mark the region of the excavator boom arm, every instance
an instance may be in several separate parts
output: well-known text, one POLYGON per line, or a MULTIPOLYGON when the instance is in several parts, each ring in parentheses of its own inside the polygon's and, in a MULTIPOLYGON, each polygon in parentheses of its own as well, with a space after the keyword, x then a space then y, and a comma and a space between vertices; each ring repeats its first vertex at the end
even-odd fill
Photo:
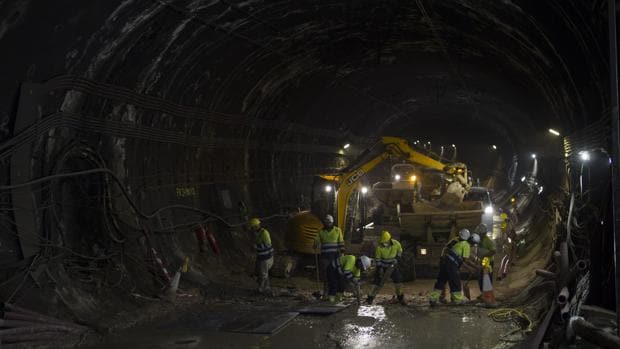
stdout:
POLYGON ((443 170, 445 166, 443 163, 423 154, 418 152, 411 148, 406 140, 395 137, 382 137, 381 141, 385 146, 387 151, 396 156, 399 156, 412 163, 421 165, 425 167, 439 170, 443 170))
POLYGON ((345 226, 348 201, 353 190, 359 186, 359 182, 362 177, 378 165, 390 157, 390 153, 384 152, 357 168, 345 174, 341 175, 338 179, 340 183, 336 197, 337 219, 338 226, 344 231, 345 226))
POLYGON ((347 208, 349 199, 353 190, 359 186, 360 180, 363 176, 384 161, 390 158, 401 158, 411 163, 418 164, 428 168, 443 170, 446 165, 423 154, 416 151, 410 147, 407 141, 401 138, 393 137, 382 137, 381 140, 384 149, 382 153, 374 157, 368 161, 348 172, 334 177, 339 182, 339 186, 336 197, 337 217, 337 225, 345 232, 347 208))

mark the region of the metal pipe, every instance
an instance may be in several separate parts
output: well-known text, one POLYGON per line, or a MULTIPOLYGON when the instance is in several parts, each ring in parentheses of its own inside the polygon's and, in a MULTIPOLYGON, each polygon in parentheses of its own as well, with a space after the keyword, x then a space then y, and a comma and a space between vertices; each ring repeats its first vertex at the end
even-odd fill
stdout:
POLYGON ((40 322, 24 321, 14 320, 0 319, 0 327, 14 328, 23 327, 28 327, 45 325, 46 324, 40 322))
MULTIPOLYGON (((572 236, 571 232, 572 222, 574 203, 575 199, 574 194, 575 193, 571 192, 570 202, 569 206, 569 210, 566 225, 567 237, 567 241, 572 241, 572 236)), ((580 190, 581 188, 581 172, 580 173, 580 190)), ((582 162, 581 170, 583 169, 583 164, 582 162)))
MULTIPOLYGON (((2 343, 2 349, 22 349, 26 348, 23 342, 17 342, 13 343, 2 343)), ((38 340, 28 341, 28 343, 29 347, 42 346, 48 344, 50 341, 50 339, 40 339, 42 340, 38 340)))
POLYGON ((569 299, 570 296, 569 291, 567 287, 563 287, 557 297, 557 300, 558 304, 563 305, 567 303, 569 299))
POLYGON ((25 314, 43 316, 43 314, 38 313, 31 310, 26 309, 15 305, 10 303, 3 303, 3 308, 17 313, 21 313, 25 314))
POLYGON ((3 318, 6 320, 13 320, 22 321, 33 322, 45 325, 46 324, 62 326, 85 329, 85 327, 73 323, 55 319, 52 319, 45 317, 30 315, 5 311, 3 318))
MULTIPOLYGON (((20 334, 8 335, 1 338, 2 344, 2 348, 4 349, 7 342, 12 343, 27 343, 31 345, 35 342, 48 342, 56 340, 65 339, 68 334, 61 332, 57 332, 40 332, 36 333, 20 334)), ((24 348, 23 346, 20 348, 24 348)))
POLYGON ((561 272, 560 271, 561 258, 561 254, 560 252, 556 250, 553 254, 554 261, 557 269, 557 273, 561 272))
MULTIPOLYGON (((618 81, 617 50, 616 23, 616 7, 615 0, 608 0, 608 19, 610 59, 610 95, 611 131, 612 163, 611 175, 612 179, 612 188, 614 247, 615 290, 617 322, 620 325, 620 270, 619 266, 620 258, 620 161, 620 133, 618 101, 618 81)), ((617 333, 620 337, 620 326, 617 326, 617 333)))
POLYGON ((550 280, 555 280, 557 277, 556 273, 551 272, 546 270, 540 269, 536 269, 535 272, 537 275, 550 280))
POLYGON ((567 338, 572 341, 577 335, 589 342, 597 345, 603 348, 620 348, 620 338, 612 334, 607 332, 602 328, 595 326, 581 317, 575 316, 570 318, 567 328, 567 338))
POLYGON ((588 263, 586 260, 580 260, 576 262, 574 268, 575 268, 580 271, 584 271, 587 269, 588 263))
POLYGON ((32 319, 38 319, 33 321, 41 322, 41 320, 48 320, 44 322, 46 322, 70 326, 73 326, 86 329, 86 327, 81 325, 76 324, 70 321, 62 320, 30 310, 9 303, 5 303, 4 308, 11 311, 11 314, 21 314, 32 317, 32 319))
POLYGON ((550 308, 545 317, 534 334, 517 346, 520 349, 525 349, 538 348, 541 346, 544 336, 547 331, 549 327, 550 322, 556 311, 558 306, 556 303, 553 303, 550 308))
POLYGON ((566 241, 562 241, 560 245, 560 252, 561 256, 560 263, 560 275, 561 279, 565 279, 562 281, 565 281, 568 276, 569 270, 569 262, 568 245, 566 241))
POLYGON ((7 338, 13 335, 31 334, 43 332, 78 332, 75 328, 71 328, 66 326, 54 325, 40 325, 42 326, 24 327, 15 328, 7 329, 0 329, 0 341, 4 341, 6 337, 7 338))
POLYGON ((561 317, 563 321, 567 321, 569 320, 571 315, 570 312, 571 305, 568 301, 561 309, 560 311, 561 317))

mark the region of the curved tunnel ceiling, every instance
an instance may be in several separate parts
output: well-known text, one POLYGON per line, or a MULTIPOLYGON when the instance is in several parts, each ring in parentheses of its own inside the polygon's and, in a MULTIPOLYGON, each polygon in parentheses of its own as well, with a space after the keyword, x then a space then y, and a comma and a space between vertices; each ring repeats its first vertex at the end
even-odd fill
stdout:
POLYGON ((445 115, 470 114, 473 122, 485 122, 489 116, 510 135, 524 135, 547 124, 558 124, 565 129, 574 129, 597 117, 602 100, 588 97, 604 95, 604 73, 600 63, 606 59, 594 33, 602 23, 588 23, 584 10, 604 18, 601 6, 587 8, 572 2, 551 2, 531 9, 511 2, 493 2, 477 5, 467 1, 442 2, 435 4, 415 1, 405 5, 397 1, 288 2, 245 2, 238 5, 225 1, 155 1, 139 5, 125 0, 107 19, 103 27, 89 39, 84 55, 76 57, 73 70, 84 69, 88 75, 189 104, 201 105, 216 111, 248 114, 260 118, 282 118, 339 128, 349 128, 356 133, 368 134, 393 122, 414 122, 426 110, 437 108, 445 115), (340 98, 325 101, 326 105, 313 113, 307 109, 324 95, 340 98), (350 118, 356 118, 351 106, 365 114, 366 124, 351 125, 350 118))
MULTIPOLYGON (((567 133, 598 119, 606 108, 605 2, 553 1, 534 3, 522 1, 351 1, 177 1, 167 0, 139 1, 127 0, 85 5, 67 1, 51 6, 24 0, 3 4, 0 40, 16 49, 29 45, 31 61, 11 62, 4 56, 3 70, 15 81, 48 79, 51 75, 69 72, 180 103, 232 115, 242 115, 254 122, 232 130, 212 129, 206 136, 224 135, 243 140, 270 140, 275 134, 262 129, 258 120, 284 121, 343 133, 331 141, 338 145, 355 135, 371 139, 388 134, 414 138, 440 139, 444 143, 499 144, 507 156, 545 145, 544 130, 554 126, 567 133), (44 50, 50 52, 45 58, 35 58, 44 50), (8 66, 25 68, 9 71, 8 66)), ((90 104, 78 95, 68 95, 62 109, 86 111, 90 115, 107 115, 106 105, 90 104)), ((140 113, 120 116, 123 120, 156 125, 175 124, 168 115, 146 116, 140 113)), ((276 142, 284 142, 304 137, 284 130, 276 134, 276 142)), ((325 142, 310 136, 305 143, 325 142)), ((14 86, 7 91, 6 96, 14 95, 14 86)), ((133 113, 116 109, 111 113, 133 113)))
MULTIPOLYGON (((73 30, 72 23, 78 23, 91 11, 97 11, 105 20, 95 33, 82 32, 76 42, 68 41, 65 66, 72 71, 185 103, 224 112, 241 113, 263 118, 280 118, 327 125, 331 128, 346 128, 366 134, 391 122, 414 122, 426 110, 440 107, 443 114, 456 114, 466 108, 474 121, 493 116, 498 127, 504 128, 509 135, 525 135, 524 126, 532 128, 556 123, 568 131, 596 118, 603 105, 605 66, 600 32, 604 25, 604 8, 601 2, 551 1, 534 5, 510 1, 478 3, 469 1, 411 2, 386 1, 276 2, 248 1, 236 4, 230 1, 161 1, 144 2, 125 1, 90 9, 64 8, 67 24, 54 27, 58 32, 73 30), (368 122, 351 126, 352 109, 335 106, 326 96, 341 94, 340 104, 351 103, 368 122), (317 101, 329 104, 313 111, 307 108, 317 101)), ((17 16, 25 21, 38 6, 23 0, 17 16)), ((12 26, 19 26, 20 19, 10 17, 3 24, 3 35, 10 36, 12 26)))

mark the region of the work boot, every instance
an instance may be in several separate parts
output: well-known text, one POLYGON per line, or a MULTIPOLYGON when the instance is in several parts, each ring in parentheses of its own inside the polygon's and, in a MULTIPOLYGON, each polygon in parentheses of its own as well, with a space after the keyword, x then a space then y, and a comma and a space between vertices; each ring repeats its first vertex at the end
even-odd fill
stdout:
POLYGON ((467 300, 462 293, 463 292, 455 292, 451 294, 451 299, 453 304, 456 305, 462 305, 466 303, 467 301, 467 300))
POLYGON ((431 306, 432 307, 437 306, 440 299, 441 293, 442 295, 442 290, 433 290, 429 295, 429 302, 431 306))
POLYGON ((402 305, 406 305, 407 304, 404 298, 404 294, 399 294, 401 295, 397 295, 398 302, 402 305))
POLYGON ((344 298, 344 294, 342 293, 337 293, 335 297, 336 302, 341 302, 344 298))
POLYGON ((374 296, 368 295, 366 301, 367 304, 370 305, 372 304, 374 300, 374 296))

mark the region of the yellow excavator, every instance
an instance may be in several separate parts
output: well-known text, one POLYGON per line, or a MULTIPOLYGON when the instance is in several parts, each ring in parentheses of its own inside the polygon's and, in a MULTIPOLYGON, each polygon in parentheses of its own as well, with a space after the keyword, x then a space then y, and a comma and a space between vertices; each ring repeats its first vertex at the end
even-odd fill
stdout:
MULTIPOLYGON (((391 175, 393 182, 380 186, 381 182, 373 186, 372 194, 380 199, 390 215, 398 216, 385 226, 375 225, 375 231, 384 228, 396 233, 402 239, 404 235, 409 235, 425 243, 433 244, 444 239, 436 237, 437 232, 452 234, 460 227, 474 225, 480 222, 480 218, 475 218, 483 211, 479 205, 463 205, 463 198, 471 186, 471 180, 466 166, 461 163, 445 164, 413 149, 405 139, 394 137, 382 137, 377 144, 365 152, 350 166, 337 174, 319 176, 324 180, 334 183, 336 187, 329 185, 324 188, 330 189, 331 195, 335 194, 335 206, 333 210, 336 214, 336 222, 345 234, 346 238, 350 229, 347 219, 347 213, 350 207, 349 202, 354 192, 362 191, 362 179, 377 166, 388 160, 408 163, 438 173, 443 183, 439 183, 437 200, 419 200, 419 194, 421 177, 413 173, 399 173, 391 175), (415 193, 411 195, 401 195, 405 192, 415 193), (402 210, 406 206, 410 210, 402 210)), ((302 212, 289 220, 285 242, 289 250, 304 254, 314 254, 314 239, 322 224, 321 220, 312 212, 302 212)), ((422 252, 429 253, 431 249, 422 247, 422 252)), ((350 251, 350 239, 345 239, 350 251)), ((419 248, 420 244, 416 243, 414 248, 419 248)), ((315 212, 321 214, 326 212, 315 212)))
POLYGON ((380 142, 383 148, 382 152, 370 160, 355 168, 344 173, 332 176, 326 175, 321 176, 322 178, 335 181, 338 185, 336 196, 336 222, 343 231, 347 230, 345 224, 347 216, 347 211, 349 199, 353 191, 361 188, 360 180, 369 172, 380 164, 389 159, 407 161, 413 164, 418 164, 425 167, 438 170, 444 170, 446 165, 430 157, 418 152, 411 148, 406 140, 394 137, 383 137, 380 142))

